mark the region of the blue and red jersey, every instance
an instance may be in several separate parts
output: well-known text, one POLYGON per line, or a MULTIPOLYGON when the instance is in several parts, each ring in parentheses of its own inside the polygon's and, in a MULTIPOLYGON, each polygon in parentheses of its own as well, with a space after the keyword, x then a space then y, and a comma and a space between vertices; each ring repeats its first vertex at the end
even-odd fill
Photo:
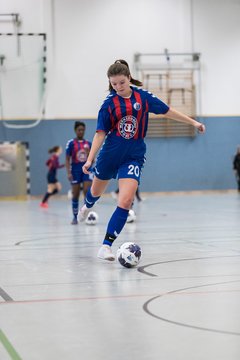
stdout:
POLYGON ((170 109, 167 105, 151 93, 145 90, 134 87, 131 87, 132 91, 132 94, 130 98, 124 98, 120 96, 113 90, 108 96, 104 102, 99 112, 98 116, 97 131, 104 131, 107 133, 115 133, 116 137, 121 137, 128 140, 133 139, 131 140, 143 139, 146 135, 148 124, 148 116, 149 112, 157 114, 164 114, 170 109))
POLYGON ((64 164, 60 165, 59 162, 59 157, 55 154, 54 154, 46 161, 46 165, 48 168, 49 172, 56 172, 57 169, 62 168, 65 166, 64 164))
MULTIPOLYGON (((150 112, 157 114, 164 114, 169 110, 168 106, 150 92, 135 87, 131 87, 132 93, 128 99, 120 96, 113 90, 108 96, 101 107, 98 116, 97 128, 96 131, 104 131, 107 136, 98 156, 95 171, 96 176, 103 180, 107 180, 115 176, 126 177, 130 177, 132 169, 138 169, 139 174, 145 160, 146 146, 144 140, 148 126, 148 116, 150 112), (124 168, 124 174, 121 173, 124 168)), ((137 181, 139 181, 139 175, 137 181)))
POLYGON ((144 140, 148 126, 148 118, 149 112, 157 114, 165 114, 169 109, 169 107, 159 99, 151 93, 145 90, 134 87, 131 87, 132 91, 130 98, 124 98, 120 96, 113 90, 107 97, 99 111, 96 131, 102 131, 106 132, 107 136, 98 156, 96 167, 98 169, 103 168, 101 164, 105 163, 104 168, 107 168, 107 162, 109 168, 114 165, 119 166, 130 161, 137 161, 139 165, 143 165, 146 151, 146 146, 144 140))
POLYGON ((72 169, 78 169, 82 168, 82 167, 86 161, 91 147, 91 142, 88 141, 84 139, 80 140, 76 139, 73 139, 69 140, 66 146, 66 155, 68 155, 71 159, 71 165, 72 169))
MULTIPOLYGON (((49 176, 52 180, 55 179, 57 171, 57 169, 62 168, 65 166, 64 164, 60 165, 59 163, 59 159, 58 155, 54 154, 46 161, 46 164, 48 168, 48 178, 49 176)), ((53 182, 55 181, 51 181, 49 182, 53 182)))

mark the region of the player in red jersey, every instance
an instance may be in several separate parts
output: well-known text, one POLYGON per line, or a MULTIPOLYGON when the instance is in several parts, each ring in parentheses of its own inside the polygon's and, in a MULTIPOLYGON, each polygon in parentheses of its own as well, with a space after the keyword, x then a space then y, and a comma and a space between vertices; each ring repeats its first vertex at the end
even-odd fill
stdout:
POLYGON ((61 185, 59 181, 58 181, 56 177, 57 173, 57 169, 62 168, 65 166, 64 164, 60 165, 59 162, 59 157, 62 152, 62 148, 59 146, 54 146, 53 148, 49 149, 48 153, 53 155, 47 160, 46 164, 48 167, 48 171, 47 176, 48 186, 47 191, 43 198, 42 203, 41 201, 40 206, 44 208, 48 208, 48 201, 49 197, 57 193, 61 190, 61 185))
POLYGON ((171 108, 151 93, 145 90, 129 85, 133 84, 141 87, 141 82, 132 78, 127 62, 123 60, 118 60, 109 67, 107 74, 109 81, 109 89, 110 93, 100 109, 98 117, 97 129, 93 139, 92 147, 87 160, 83 168, 84 173, 88 174, 97 153, 100 149, 95 168, 95 176, 91 187, 87 193, 84 206, 80 209, 80 215, 83 220, 90 210, 105 190, 111 178, 118 178, 119 192, 118 201, 118 205, 109 221, 103 244, 98 253, 98 257, 102 259, 111 261, 115 259, 111 249, 113 243, 123 228, 125 224, 140 180, 141 172, 145 159, 146 146, 144 140, 147 130, 149 113, 164 114, 165 117, 192 125, 201 133, 205 133, 205 126, 201 123, 171 108))

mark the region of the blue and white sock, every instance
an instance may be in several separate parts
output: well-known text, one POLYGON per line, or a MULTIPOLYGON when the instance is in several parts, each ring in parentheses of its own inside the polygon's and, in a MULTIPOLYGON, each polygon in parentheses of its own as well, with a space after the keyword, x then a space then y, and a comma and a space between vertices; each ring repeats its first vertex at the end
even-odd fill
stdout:
POLYGON ((87 208, 92 208, 96 202, 100 197, 101 196, 95 197, 93 196, 91 192, 91 189, 89 188, 86 195, 85 199, 85 203, 87 208))
POLYGON ((109 221, 106 234, 104 239, 103 244, 106 245, 112 246, 113 243, 122 230, 126 222, 128 216, 129 210, 124 209, 119 207, 117 207, 109 221))
POLYGON ((74 199, 73 197, 72 202, 72 210, 74 218, 77 219, 78 212, 79 208, 79 203, 78 199, 74 199))

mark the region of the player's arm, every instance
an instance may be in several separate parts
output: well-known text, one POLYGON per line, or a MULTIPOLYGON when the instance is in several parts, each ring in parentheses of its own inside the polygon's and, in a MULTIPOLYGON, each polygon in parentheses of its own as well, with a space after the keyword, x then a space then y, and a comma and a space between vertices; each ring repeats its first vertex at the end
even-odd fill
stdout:
POLYGON ((63 164, 59 164, 58 162, 58 169, 64 168, 65 166, 64 162, 63 164))
POLYGON ((198 129, 198 130, 200 133, 204 133, 205 132, 205 128, 204 124, 201 123, 178 111, 172 108, 169 108, 169 109, 164 116, 165 116, 168 118, 191 125, 198 129))
POLYGON ((70 156, 68 155, 66 155, 66 159, 65 163, 67 174, 68 179, 71 181, 72 178, 71 169, 70 156))
POLYGON ((237 171, 237 156, 235 156, 233 162, 233 170, 237 171))
POLYGON ((149 112, 151 112, 157 114, 161 114, 170 119, 171 119, 189 124, 197 128, 200 133, 204 133, 205 131, 205 126, 201 123, 178 111, 172 108, 169 108, 169 106, 163 102, 150 92, 147 92, 143 90, 143 96, 146 97, 149 107, 149 112))
POLYGON ((238 182, 239 177, 239 174, 237 168, 237 156, 235 156, 233 162, 233 170, 235 174, 235 176, 238 182))
POLYGON ((59 160, 60 159, 56 158, 56 169, 60 169, 66 166, 64 165, 66 164, 61 164, 60 165, 59 160))
POLYGON ((105 131, 100 131, 96 132, 93 139, 91 148, 86 162, 83 166, 82 168, 84 173, 86 174, 90 174, 89 169, 91 166, 92 165, 97 153, 101 147, 105 139, 106 134, 105 131))

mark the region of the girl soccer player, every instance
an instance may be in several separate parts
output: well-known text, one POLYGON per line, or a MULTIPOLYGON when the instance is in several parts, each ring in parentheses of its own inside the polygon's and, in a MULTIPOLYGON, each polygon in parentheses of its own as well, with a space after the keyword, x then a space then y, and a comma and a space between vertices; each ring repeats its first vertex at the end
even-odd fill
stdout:
POLYGON ((131 86, 131 84, 142 86, 141 82, 132 78, 127 62, 123 60, 118 60, 109 67, 107 74, 109 81, 109 94, 100 109, 98 116, 97 128, 93 140, 92 147, 87 160, 83 168, 84 173, 88 174, 97 152, 101 148, 97 160, 95 168, 95 174, 92 185, 86 196, 85 203, 79 213, 80 219, 84 219, 90 210, 105 190, 110 179, 117 177, 119 187, 118 206, 110 218, 103 244, 98 253, 98 257, 105 260, 113 261, 115 258, 112 252, 111 247, 114 241, 120 233, 126 222, 129 210, 131 208, 139 182, 142 168, 144 163, 146 148, 144 141, 147 129, 148 121, 148 113, 163 114, 168 118, 189 124, 197 128, 200 133, 205 133, 205 126, 189 117, 171 108, 151 93, 140 88, 131 86))
POLYGON ((62 148, 59 146, 54 146, 53 148, 49 149, 48 153, 52 154, 50 158, 47 160, 46 164, 48 167, 48 171, 47 176, 48 186, 47 191, 43 198, 42 203, 41 201, 40 206, 44 208, 48 208, 48 201, 49 197, 57 193, 61 190, 61 185, 57 178, 56 179, 57 169, 62 168, 65 166, 64 164, 60 165, 59 162, 59 157, 62 152, 62 148))
POLYGON ((66 146, 66 166, 67 174, 68 178, 71 183, 72 187, 72 205, 73 219, 71 223, 74 225, 78 223, 77 219, 79 203, 80 189, 80 185, 83 184, 83 188, 84 198, 86 195, 87 191, 91 185, 92 181, 92 175, 87 174, 83 173, 82 168, 86 161, 91 147, 91 142, 84 139, 85 129, 86 127, 84 122, 75 121, 74 127, 76 138, 69 140, 66 146))

